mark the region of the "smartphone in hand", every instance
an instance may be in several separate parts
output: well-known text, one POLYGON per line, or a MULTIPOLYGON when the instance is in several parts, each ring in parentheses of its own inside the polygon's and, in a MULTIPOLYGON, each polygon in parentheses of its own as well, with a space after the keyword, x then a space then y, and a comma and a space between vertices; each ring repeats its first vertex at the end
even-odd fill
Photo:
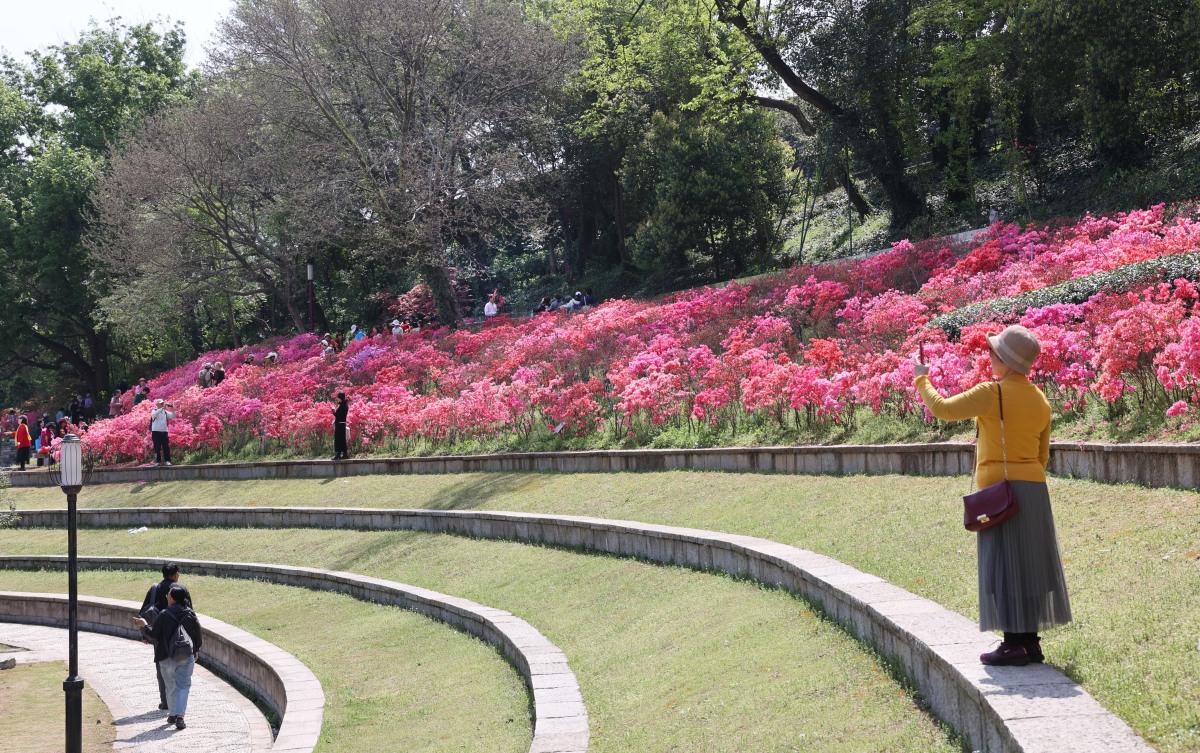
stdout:
POLYGON ((926 363, 925 354, 925 344, 922 342, 919 347, 918 356, 918 363, 923 365, 926 363))

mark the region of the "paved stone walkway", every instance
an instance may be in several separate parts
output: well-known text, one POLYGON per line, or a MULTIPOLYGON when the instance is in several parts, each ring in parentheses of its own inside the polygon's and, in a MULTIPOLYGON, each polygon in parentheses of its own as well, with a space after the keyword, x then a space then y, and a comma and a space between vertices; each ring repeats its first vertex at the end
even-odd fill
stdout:
MULTIPOLYGON (((158 695, 150 647, 135 641, 81 631, 79 639, 80 671, 87 685, 95 691, 108 707, 117 727, 114 749, 123 753, 267 753, 273 742, 269 724, 261 712, 234 688, 202 667, 196 666, 186 714, 187 729, 179 731, 165 725, 166 712, 158 710, 158 695)), ((0 662, 13 656, 19 664, 43 661, 67 661, 68 635, 65 629, 0 622, 0 643, 28 650, 0 654, 0 662)))

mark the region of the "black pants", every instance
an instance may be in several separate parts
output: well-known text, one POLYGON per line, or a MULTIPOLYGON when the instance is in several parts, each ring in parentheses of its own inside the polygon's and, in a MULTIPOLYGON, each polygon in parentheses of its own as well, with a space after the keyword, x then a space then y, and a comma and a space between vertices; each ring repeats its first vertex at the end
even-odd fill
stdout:
POLYGON ((336 421, 334 433, 335 456, 340 457, 348 457, 347 427, 346 423, 336 421))
POLYGON ((25 470, 26 466, 30 459, 30 447, 22 447, 17 449, 17 460, 20 470, 25 470))
POLYGON ((161 665, 157 662, 155 662, 157 682, 158 686, 160 701, 160 705, 164 706, 167 704, 165 684, 165 681, 162 675, 161 665))
POLYGON ((152 431, 152 438, 155 455, 155 462, 171 462, 170 452, 169 437, 168 432, 164 431, 152 431))

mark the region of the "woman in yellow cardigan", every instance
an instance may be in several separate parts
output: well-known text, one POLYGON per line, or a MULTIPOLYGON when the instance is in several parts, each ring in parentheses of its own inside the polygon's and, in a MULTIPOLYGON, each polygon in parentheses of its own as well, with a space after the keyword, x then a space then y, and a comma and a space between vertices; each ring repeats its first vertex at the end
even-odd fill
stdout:
POLYGON ((1010 326, 998 335, 988 335, 994 378, 952 398, 943 398, 931 385, 926 365, 914 364, 915 386, 934 417, 949 421, 976 418, 978 439, 975 481, 980 489, 1008 478, 1020 503, 1020 512, 1008 521, 978 533, 978 581, 981 630, 1003 630, 1003 641, 998 648, 979 657, 984 664, 1020 666, 1044 660, 1038 631, 1072 621, 1044 471, 1049 458, 1051 408, 1042 392, 1026 378, 1041 349, 1032 332, 1022 326, 1010 326), (1002 390, 1003 422, 1000 411, 1002 390))

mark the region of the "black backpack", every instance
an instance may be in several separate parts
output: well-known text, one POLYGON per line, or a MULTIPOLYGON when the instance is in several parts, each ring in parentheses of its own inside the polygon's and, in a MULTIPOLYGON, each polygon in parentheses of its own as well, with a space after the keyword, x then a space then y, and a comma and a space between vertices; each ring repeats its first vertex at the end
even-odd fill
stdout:
POLYGON ((184 626, 184 623, 187 619, 192 614, 190 610, 186 610, 180 618, 171 640, 168 650, 168 657, 172 659, 179 660, 185 659, 194 654, 194 645, 191 637, 184 626))
POLYGON ((158 587, 158 583, 152 585, 143 602, 149 604, 139 615, 147 622, 147 626, 144 630, 152 627, 154 623, 161 611, 156 605, 158 587))

